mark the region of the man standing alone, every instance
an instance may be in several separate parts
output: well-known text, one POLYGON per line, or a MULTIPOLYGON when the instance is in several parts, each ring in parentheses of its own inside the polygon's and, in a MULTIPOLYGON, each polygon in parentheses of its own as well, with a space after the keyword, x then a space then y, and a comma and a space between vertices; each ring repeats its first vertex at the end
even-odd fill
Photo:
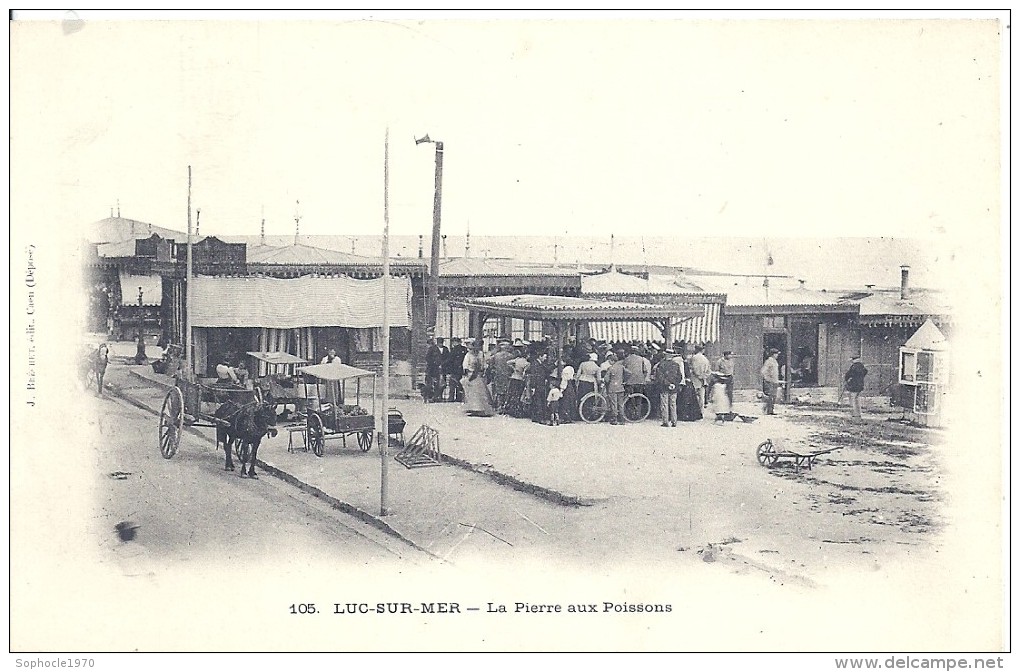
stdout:
POLYGON ((852 419, 859 422, 862 418, 860 402, 860 395, 864 387, 864 379, 868 372, 867 368, 861 363, 859 355, 852 358, 852 364, 844 376, 845 388, 848 393, 850 402, 852 419))
POLYGON ((775 415, 774 406, 777 392, 780 384, 779 371, 777 356, 780 352, 774 348, 769 351, 769 355, 763 364, 760 371, 763 381, 763 389, 765 396, 764 410, 767 415, 775 415))
POLYGON ((426 353, 425 381, 425 392, 424 397, 426 402, 432 402, 437 401, 441 393, 442 388, 441 384, 443 360, 443 354, 435 338, 429 339, 429 347, 426 353))
POLYGON ((704 345, 699 345, 695 347, 695 353, 691 359, 691 380, 696 392, 700 404, 703 409, 706 405, 706 391, 709 378, 711 374, 711 365, 709 359, 704 355, 704 345))
POLYGON ((624 400, 626 396, 626 390, 624 383, 626 372, 622 359, 618 358, 610 360, 610 364, 605 372, 604 377, 606 396, 609 402, 609 410, 608 414, 610 423, 616 425, 625 423, 623 412, 624 400))
POLYGON ((653 370, 653 378, 660 391, 660 405, 662 421, 661 426, 666 427, 676 427, 677 417, 677 396, 683 380, 683 370, 681 365, 672 358, 672 351, 667 350, 663 359, 658 362, 653 370))

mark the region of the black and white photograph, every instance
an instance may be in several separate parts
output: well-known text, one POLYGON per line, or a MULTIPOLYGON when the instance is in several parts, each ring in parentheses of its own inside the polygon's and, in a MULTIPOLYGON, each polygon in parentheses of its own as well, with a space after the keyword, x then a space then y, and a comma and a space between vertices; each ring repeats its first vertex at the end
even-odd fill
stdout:
POLYGON ((1010 651, 1008 381, 1009 12, 495 12, 175 12, 65 11, 10 14, 10 656, 17 667, 126 665, 94 656, 138 651, 170 666, 180 653, 671 652, 706 665, 752 666, 777 655, 788 669, 1001 668, 1010 651))

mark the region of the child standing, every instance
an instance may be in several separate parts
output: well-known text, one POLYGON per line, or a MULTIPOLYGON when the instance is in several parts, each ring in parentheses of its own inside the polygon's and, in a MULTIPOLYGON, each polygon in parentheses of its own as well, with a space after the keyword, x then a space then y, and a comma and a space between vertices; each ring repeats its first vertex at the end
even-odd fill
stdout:
POLYGON ((560 401, 563 395, 559 386, 551 386, 547 398, 550 421, 550 426, 556 426, 560 424, 560 401))

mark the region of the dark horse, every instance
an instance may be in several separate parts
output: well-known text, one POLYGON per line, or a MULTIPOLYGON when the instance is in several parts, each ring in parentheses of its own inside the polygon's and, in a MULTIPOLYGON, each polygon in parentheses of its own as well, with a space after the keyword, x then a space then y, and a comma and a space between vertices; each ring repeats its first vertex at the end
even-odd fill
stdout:
POLYGON ((234 401, 227 401, 218 408, 213 416, 228 423, 217 425, 217 446, 223 444, 225 455, 225 470, 231 471, 235 469, 231 454, 233 443, 238 442, 238 453, 242 464, 241 477, 257 479, 255 468, 257 453, 261 441, 266 435, 275 436, 277 432, 275 407, 265 403, 251 402, 241 405, 234 401))

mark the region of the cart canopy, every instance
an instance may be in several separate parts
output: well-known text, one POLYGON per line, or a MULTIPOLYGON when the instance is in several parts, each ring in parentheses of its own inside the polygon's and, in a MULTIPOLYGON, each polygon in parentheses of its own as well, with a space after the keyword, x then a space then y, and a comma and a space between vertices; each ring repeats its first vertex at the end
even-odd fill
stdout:
POLYGON ((297 368, 298 373, 310 375, 322 380, 333 381, 338 381, 355 378, 371 376, 375 375, 373 372, 355 367, 336 362, 330 363, 313 365, 297 368))
POLYGON ((257 360, 271 364, 287 365, 292 364, 307 364, 307 360, 301 358, 286 352, 248 352, 247 354, 251 356, 257 360))

